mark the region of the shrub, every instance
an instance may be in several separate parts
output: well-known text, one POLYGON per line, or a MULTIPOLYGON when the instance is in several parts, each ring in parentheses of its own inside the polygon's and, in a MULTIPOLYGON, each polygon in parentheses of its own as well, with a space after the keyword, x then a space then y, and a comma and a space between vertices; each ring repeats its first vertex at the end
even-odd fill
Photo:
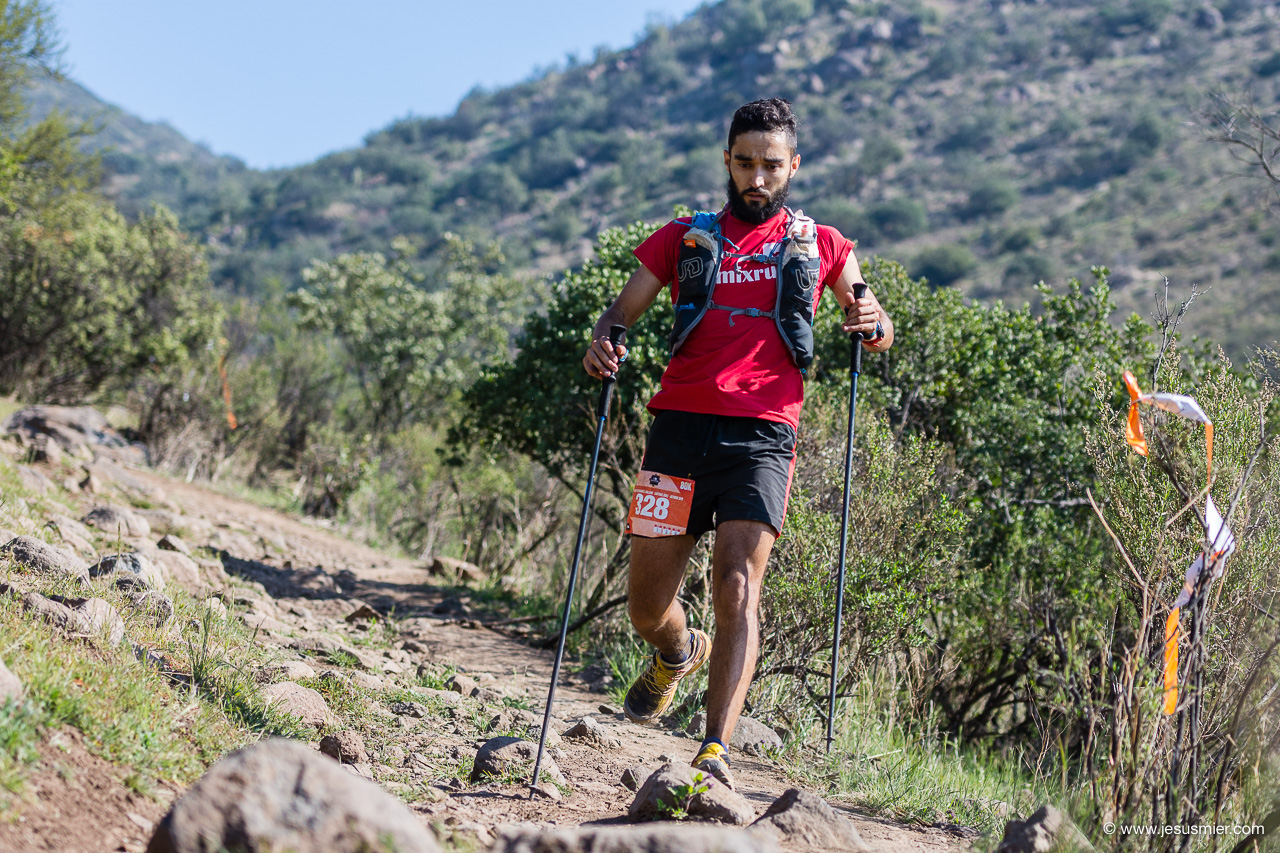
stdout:
POLYGON ((915 258, 912 265, 912 274, 927 279, 931 285, 936 287, 949 285, 969 274, 977 268, 977 261, 973 254, 967 247, 957 244, 949 244, 923 249, 915 258))
POLYGON ((874 228, 886 238, 892 240, 906 239, 922 233, 928 228, 928 217, 923 205, 907 197, 900 197, 872 206, 868 212, 868 216, 874 228))
POLYGON ((998 216, 1013 207, 1019 199, 1018 188, 1009 180, 992 178, 983 181, 971 191, 967 200, 961 210, 963 217, 971 219, 998 216))
POLYGON ((1052 261, 1043 255, 1035 254, 1024 254, 1018 256, 1006 266, 1003 279, 1006 285, 1033 284, 1048 280, 1053 274, 1054 269, 1052 261))

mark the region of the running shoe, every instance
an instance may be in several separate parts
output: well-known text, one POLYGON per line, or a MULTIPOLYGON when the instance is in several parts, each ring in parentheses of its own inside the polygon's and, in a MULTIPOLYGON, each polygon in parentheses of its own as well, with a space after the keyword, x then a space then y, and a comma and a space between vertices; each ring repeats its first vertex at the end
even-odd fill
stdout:
POLYGON ((631 721, 638 724, 649 724, 659 718, 670 706, 681 680, 698 670, 708 659, 711 648, 711 641, 707 634, 695 628, 691 628, 692 647, 688 658, 683 664, 675 665, 665 662, 659 652, 655 652, 649 664, 629 689, 624 702, 624 714, 631 721))
POLYGON ((735 783, 729 770, 730 764, 727 752, 721 744, 713 741, 703 745, 697 755, 691 763, 692 767, 711 775, 732 790, 735 789, 735 783))

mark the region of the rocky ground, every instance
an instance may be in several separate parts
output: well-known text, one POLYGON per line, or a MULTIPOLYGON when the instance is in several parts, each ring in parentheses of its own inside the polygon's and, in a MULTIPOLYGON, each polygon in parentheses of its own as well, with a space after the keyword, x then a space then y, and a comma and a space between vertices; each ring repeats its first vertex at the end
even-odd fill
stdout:
MULTIPOLYGON (((286 773, 285 791, 304 791, 309 803, 333 802, 334 813, 357 815, 367 795, 369 813, 384 821, 408 820, 420 830, 431 829, 399 849, 435 849, 436 842, 461 850, 783 850, 943 851, 968 846, 973 834, 900 825, 866 816, 837 801, 791 792, 796 785, 769 755, 777 736, 767 726, 745 723, 734 751, 738 796, 712 781, 692 779, 686 766, 698 741, 682 731, 628 724, 601 688, 607 678, 569 666, 556 699, 545 768, 548 778, 530 797, 529 757, 539 733, 552 656, 529 646, 513 630, 487 626, 458 585, 467 568, 443 562, 432 567, 370 549, 315 524, 153 473, 140 466, 134 450, 100 444, 77 426, 21 429, 0 442, 28 493, 40 495, 41 519, 0 506, 3 590, 27 618, 41 618, 75 636, 91 637, 86 653, 101 645, 130 643, 176 686, 194 676, 162 638, 200 627, 194 623, 175 627, 173 600, 192 601, 212 618, 249 633, 256 655, 252 682, 274 711, 298 718, 307 739, 283 744, 270 740, 219 764, 191 788, 162 780, 144 796, 125 783, 131 769, 98 758, 70 726, 42 733, 38 757, 0 824, 0 850, 143 851, 196 849, 192 826, 208 834, 211 820, 227 842, 228 825, 296 820, 298 804, 268 787, 267 777, 286 773), (158 642, 137 642, 132 627, 144 616, 160 633, 158 642)), ((399 838, 410 824, 383 826, 380 836, 399 838)), ((358 849, 333 839, 323 849, 358 849)))

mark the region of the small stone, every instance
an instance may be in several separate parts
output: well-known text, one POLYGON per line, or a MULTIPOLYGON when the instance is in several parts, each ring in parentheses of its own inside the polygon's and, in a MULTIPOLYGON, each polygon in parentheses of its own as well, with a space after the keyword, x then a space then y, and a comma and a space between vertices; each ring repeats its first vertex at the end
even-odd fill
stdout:
POLYGON ((608 716, 615 716, 621 712, 618 709, 608 704, 599 704, 598 709, 599 713, 608 716))
POLYGON ((364 620, 369 621, 375 621, 381 619, 381 615, 375 610, 367 604, 361 603, 343 619, 349 624, 364 620))
MULTIPOLYGON (((485 742, 477 752, 470 777, 470 782, 477 783, 494 776, 500 777, 522 773, 530 773, 537 754, 537 745, 521 739, 512 737, 498 737, 485 742)), ((544 756, 540 771, 540 781, 549 780, 561 785, 566 784, 566 780, 551 756, 544 756)))
POLYGON ((151 534, 151 526, 145 519, 128 509, 106 505, 93 507, 81 520, 86 524, 98 529, 109 535, 148 538, 151 534))
POLYGON ((358 670, 353 670, 349 673, 351 683, 359 688, 372 691, 380 691, 386 689, 387 683, 384 679, 376 675, 358 670))
POLYGON ((642 766, 636 765, 625 768, 622 773, 620 781, 623 786, 629 791, 636 792, 646 779, 652 774, 652 770, 642 766))
POLYGON ((163 536, 157 543, 157 547, 163 550, 173 552, 179 553, 186 557, 191 558, 193 557, 192 551, 185 541, 175 534, 170 533, 163 536))
POLYGON ((996 853, 1045 853, 1060 849, 1090 849, 1089 843, 1067 814, 1052 806, 1044 805, 1024 821, 1015 820, 1007 822, 1002 840, 996 849, 996 853))
POLYGON ((284 680, 291 681, 296 681, 304 679, 313 679, 317 677, 316 670, 305 662, 296 660, 286 660, 267 665, 259 669, 256 674, 256 680, 260 683, 267 683, 284 680))
POLYGON ((284 681, 264 687, 261 694, 270 704, 282 711, 297 717, 305 723, 318 729, 326 725, 333 717, 322 695, 316 691, 289 681, 284 681))
POLYGON ((131 575, 148 587, 154 589, 163 588, 164 582, 163 576, 150 559, 140 553, 133 552, 106 556, 88 569, 91 577, 101 577, 107 575, 131 575))
POLYGON ((489 704, 500 704, 504 697, 503 694, 496 690, 478 686, 469 693, 470 697, 475 699, 482 703, 489 704))
POLYGON ((456 693, 466 696, 472 696, 479 686, 474 679, 462 674, 455 674, 446 681, 446 688, 456 693))
POLYGON ((563 733, 562 737, 567 740, 584 744, 603 751, 621 749, 621 741, 611 734, 593 717, 588 716, 582 718, 577 724, 563 733))
POLYGON ((0 660, 0 707, 10 700, 20 699, 24 693, 24 687, 20 679, 0 660))
POLYGON ((341 763, 348 764, 369 764, 369 757, 362 736, 357 730, 346 730, 335 734, 327 735, 321 739, 319 747, 321 753, 328 755, 341 763))
POLYGON ((101 598, 78 599, 55 596, 45 597, 33 592, 23 595, 21 604, 24 610, 64 631, 74 635, 83 635, 104 638, 110 646, 119 646, 125 635, 125 626, 117 611, 107 602, 101 598))
POLYGON ((451 581, 459 583, 471 582, 479 583, 484 581, 484 572, 474 564, 458 559, 446 557, 435 557, 428 570, 432 575, 445 578, 451 581))
MULTIPOLYGON (((166 595, 158 590, 152 589, 145 589, 140 591, 127 591, 125 595, 130 604, 131 610, 157 627, 163 627, 173 618, 175 610, 172 600, 166 595)), ((117 587, 129 586, 132 582, 122 578, 117 581, 117 587), (126 581, 122 585, 119 581, 126 581)))
POLYGON ((425 698, 434 700, 450 708, 456 708, 461 706, 463 702, 463 697, 459 694, 455 692, 446 690, 440 690, 432 688, 418 687, 413 691, 425 698))
POLYGON ((417 702, 405 701, 392 703, 389 707, 392 713, 398 716, 406 716, 420 719, 427 716, 426 707, 417 702))

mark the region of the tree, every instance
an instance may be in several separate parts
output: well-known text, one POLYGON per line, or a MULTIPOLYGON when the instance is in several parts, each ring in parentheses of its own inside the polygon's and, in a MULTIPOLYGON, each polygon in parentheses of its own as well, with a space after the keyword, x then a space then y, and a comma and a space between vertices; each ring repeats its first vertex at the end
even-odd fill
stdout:
POLYGON ((421 422, 438 414, 440 404, 476 378, 484 366, 507 353, 508 331, 524 313, 528 289, 506 278, 487 274, 485 268, 502 260, 495 246, 480 254, 473 244, 449 234, 443 286, 439 290, 427 291, 422 277, 409 266, 410 244, 404 239, 395 242, 396 255, 389 259, 380 253, 348 253, 329 261, 316 261, 303 273, 307 286, 293 294, 289 302, 298 312, 301 327, 332 333, 344 350, 362 402, 359 412, 348 412, 353 425, 365 425, 376 434, 393 432, 409 422, 421 422))
MULTIPOLYGON (((599 383, 585 373, 581 361, 595 323, 639 264, 630 252, 657 226, 639 222, 625 228, 611 228, 599 234, 594 258, 577 271, 566 273, 555 287, 546 313, 530 316, 517 340, 519 352, 513 361, 494 364, 463 396, 466 412, 454 442, 480 441, 526 454, 572 488, 578 488, 577 479, 592 448, 595 404, 599 383)), ((628 331, 629 355, 618 384, 602 452, 605 491, 626 505, 642 451, 637 437, 648 400, 657 389, 667 358, 666 337, 672 320, 669 302, 661 297, 628 331)))

